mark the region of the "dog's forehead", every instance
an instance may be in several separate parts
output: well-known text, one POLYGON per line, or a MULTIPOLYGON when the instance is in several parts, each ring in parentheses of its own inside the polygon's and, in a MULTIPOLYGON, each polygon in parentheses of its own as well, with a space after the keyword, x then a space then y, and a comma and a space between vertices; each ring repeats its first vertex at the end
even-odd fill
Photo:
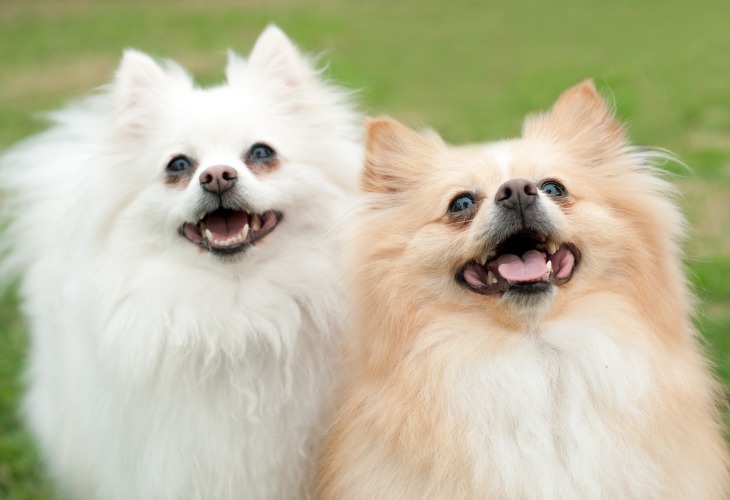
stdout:
POLYGON ((512 157, 512 143, 509 141, 500 141, 498 142, 486 144, 484 148, 487 156, 490 161, 497 169, 502 179, 505 180, 511 178, 510 169, 512 157))
POLYGON ((185 105, 193 120, 215 127, 215 124, 224 127, 251 120, 258 113, 264 104, 263 99, 227 86, 196 90, 185 105))
POLYGON ((276 131, 282 129, 281 122, 277 115, 268 111, 272 104, 266 98, 226 86, 207 89, 198 89, 187 96, 185 100, 181 100, 179 107, 169 110, 167 114, 168 130, 177 132, 180 140, 192 144, 197 148, 234 148, 246 147, 256 142, 270 142, 276 131))
POLYGON ((548 174, 561 163, 561 152, 548 142, 525 139, 514 139, 484 144, 483 152, 491 169, 497 174, 502 182, 515 178, 526 178, 535 180, 548 174))

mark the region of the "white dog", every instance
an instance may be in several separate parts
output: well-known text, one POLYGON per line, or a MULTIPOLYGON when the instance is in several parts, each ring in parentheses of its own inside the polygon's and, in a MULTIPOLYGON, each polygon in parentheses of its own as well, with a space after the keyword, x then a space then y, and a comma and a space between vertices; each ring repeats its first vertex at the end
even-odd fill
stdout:
POLYGON ((140 52, 126 51, 113 83, 100 94, 56 113, 54 128, 11 149, 4 157, 0 187, 6 200, 5 269, 20 275, 23 307, 32 331, 25 411, 50 467, 63 489, 75 497, 108 499, 263 498, 307 498, 322 424, 336 382, 334 369, 345 312, 337 263, 339 250, 334 229, 356 188, 361 159, 360 119, 343 92, 322 81, 316 69, 276 27, 269 27, 259 38, 247 62, 231 54, 226 72, 227 84, 204 90, 196 88, 184 70, 170 62, 161 66, 140 52))

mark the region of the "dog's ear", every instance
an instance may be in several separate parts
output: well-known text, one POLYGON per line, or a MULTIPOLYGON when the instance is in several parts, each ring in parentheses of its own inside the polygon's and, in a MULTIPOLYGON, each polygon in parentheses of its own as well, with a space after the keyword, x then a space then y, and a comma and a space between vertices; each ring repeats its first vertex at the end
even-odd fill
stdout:
POLYGON ((394 119, 387 117, 366 119, 365 162, 361 183, 362 189, 367 192, 396 193, 406 189, 428 161, 434 144, 441 141, 434 133, 420 134, 412 130, 394 119))
POLYGON ((126 50, 116 72, 112 88, 112 92, 115 105, 115 117, 118 127, 129 132, 138 131, 152 115, 173 88, 192 88, 192 81, 190 77, 181 67, 170 61, 166 61, 164 67, 160 65, 148 55, 135 50, 126 50))
POLYGON ((289 88, 297 88, 309 81, 316 76, 316 72, 310 62, 289 39, 281 29, 274 25, 269 25, 258 38, 246 63, 239 58, 229 54, 228 66, 226 70, 226 75, 229 83, 235 85, 240 75, 244 74, 242 70, 247 66, 266 75, 272 85, 280 84, 289 88))
POLYGON ((619 154, 627 144, 627 139, 622 126, 615 116, 613 111, 599 94, 591 80, 585 80, 579 84, 567 90, 561 95, 548 113, 528 118, 523 127, 523 136, 528 137, 541 137, 558 142, 589 164, 598 163, 613 155, 619 154))

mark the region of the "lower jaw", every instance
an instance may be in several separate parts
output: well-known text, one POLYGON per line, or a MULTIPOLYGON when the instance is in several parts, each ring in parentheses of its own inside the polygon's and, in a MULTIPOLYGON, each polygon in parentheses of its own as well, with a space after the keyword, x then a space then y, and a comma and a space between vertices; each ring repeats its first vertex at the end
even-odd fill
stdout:
POLYGON ((245 241, 229 246, 218 246, 220 247, 211 246, 207 241, 195 242, 189 242, 197 248, 199 254, 204 255, 211 255, 219 258, 231 260, 235 259, 246 254, 255 243, 251 241, 245 241))
POLYGON ((504 292, 500 295, 500 299, 517 311, 527 312, 546 307, 554 296, 557 290, 558 286, 545 282, 522 284, 514 284, 509 286, 508 290, 504 292))
POLYGON ((539 282, 521 283, 515 283, 509 284, 509 288, 505 293, 528 296, 533 295, 537 295, 551 292, 556 285, 543 281, 539 282))
MULTIPOLYGON (((194 241, 187 238, 191 243, 198 247, 200 252, 210 254, 219 257, 223 257, 234 258, 244 254, 252 247, 265 240, 275 228, 272 227, 267 231, 252 239, 250 238, 228 246, 212 246, 208 240, 204 239, 200 241, 194 241)), ((182 228, 179 232, 184 235, 182 228)))
POLYGON ((218 248, 209 248, 201 247, 211 254, 215 256, 222 257, 235 257, 241 255, 246 252, 249 248, 253 246, 253 243, 249 242, 248 243, 244 243, 230 247, 218 248))
POLYGON ((548 306, 556 295, 559 288, 571 279, 566 279, 556 283, 545 281, 518 283, 510 283, 503 280, 482 290, 478 290, 473 288, 461 280, 461 285, 466 287, 470 292, 479 294, 488 297, 493 297, 513 308, 515 312, 534 312, 536 308, 540 309, 548 306))
POLYGON ((509 293, 517 295, 537 295, 552 291, 559 286, 559 284, 543 281, 519 283, 510 283, 504 280, 501 280, 493 285, 489 285, 479 289, 475 288, 464 282, 464 279, 459 279, 462 285, 472 292, 487 296, 494 295, 503 295, 509 293))

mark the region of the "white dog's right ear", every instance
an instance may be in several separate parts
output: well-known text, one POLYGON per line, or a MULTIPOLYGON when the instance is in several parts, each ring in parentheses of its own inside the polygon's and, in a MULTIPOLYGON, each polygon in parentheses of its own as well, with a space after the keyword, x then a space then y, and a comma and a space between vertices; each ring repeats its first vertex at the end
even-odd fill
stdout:
POLYGON ((229 82, 235 84, 239 75, 245 67, 265 75, 273 82, 278 82, 289 88, 296 88, 311 80, 316 73, 311 63, 290 40, 281 29, 274 25, 269 25, 258 38, 246 63, 229 54, 229 62, 226 74, 229 82))
POLYGON ((142 105, 164 88, 167 81, 167 77, 163 69, 149 56, 139 51, 129 49, 124 52, 122 60, 116 72, 114 83, 114 92, 120 110, 131 109, 142 105))
POLYGON ((149 56, 139 51, 129 49, 124 52, 122 60, 116 72, 112 88, 116 117, 120 121, 119 125, 126 128, 138 126, 157 109, 162 101, 172 88, 182 85, 186 88, 191 88, 192 84, 190 77, 181 67, 171 62, 166 62, 165 67, 160 66, 156 61, 149 56))

